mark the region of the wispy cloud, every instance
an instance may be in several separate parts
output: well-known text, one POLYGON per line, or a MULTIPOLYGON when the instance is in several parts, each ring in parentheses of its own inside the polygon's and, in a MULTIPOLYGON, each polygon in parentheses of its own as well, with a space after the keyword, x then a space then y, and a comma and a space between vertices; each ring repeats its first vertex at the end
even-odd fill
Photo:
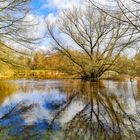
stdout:
POLYGON ((47 0, 49 1, 45 2, 44 3, 42 6, 43 9, 47 8, 50 9, 54 9, 61 10, 65 9, 70 8, 77 5, 77 6, 83 3, 85 1, 83 0, 47 0))

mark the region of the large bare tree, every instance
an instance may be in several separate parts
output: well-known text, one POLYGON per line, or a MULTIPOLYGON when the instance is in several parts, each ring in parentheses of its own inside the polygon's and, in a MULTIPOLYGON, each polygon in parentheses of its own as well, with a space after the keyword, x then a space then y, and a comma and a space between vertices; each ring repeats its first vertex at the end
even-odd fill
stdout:
POLYGON ((116 66, 116 62, 118 58, 124 50, 129 48, 134 43, 138 40, 134 33, 135 29, 131 28, 131 24, 122 24, 122 20, 123 15, 117 12, 115 16, 121 20, 116 20, 98 8, 97 8, 91 3, 87 3, 83 8, 77 7, 63 11, 60 15, 61 15, 56 23, 50 23, 47 20, 47 27, 49 36, 54 47, 59 51, 66 57, 71 61, 71 66, 76 68, 71 70, 80 75, 82 79, 86 79, 97 80, 107 71, 114 70, 116 66))

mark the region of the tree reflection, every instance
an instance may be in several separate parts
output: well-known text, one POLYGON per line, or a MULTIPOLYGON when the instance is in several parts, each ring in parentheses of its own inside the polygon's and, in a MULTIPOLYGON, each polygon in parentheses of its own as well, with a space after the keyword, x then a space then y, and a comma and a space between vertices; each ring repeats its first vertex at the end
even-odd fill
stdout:
POLYGON ((42 92, 46 90, 46 89, 48 90, 46 86, 46 83, 44 82, 39 81, 35 82, 31 80, 30 81, 24 80, 20 83, 20 79, 19 82, 17 79, 16 83, 14 80, 14 82, 11 80, 2 80, 0 83, 0 105, 2 105, 2 104, 6 99, 11 97, 11 96, 16 94, 19 93, 33 93, 35 91, 42 92))
MULTIPOLYGON (((40 81, 34 82, 30 81, 26 81, 20 85, 20 84, 17 85, 9 83, 0 83, 0 87, 1 95, 0 104, 4 99, 1 97, 11 96, 14 92, 21 91, 21 96, 15 96, 11 99, 11 104, 13 100, 13 107, 9 102, 5 105, 11 106, 9 110, 7 110, 7 106, 4 106, 5 113, 1 112, 0 120, 1 124, 5 125, 9 120, 9 124, 17 131, 15 138, 19 137, 17 129, 19 129, 23 133, 19 136, 26 135, 27 137, 29 133, 35 136, 37 135, 43 139, 45 134, 47 135, 47 139, 66 140, 117 140, 140 139, 140 121, 139 123, 140 115, 140 111, 139 107, 140 103, 138 94, 139 90, 137 86, 139 86, 139 82, 133 81, 133 83, 129 82, 116 82, 108 81, 92 82, 76 80, 60 80, 62 81, 48 82, 40 81), (15 102, 14 100, 17 97, 20 99, 15 102), (34 89, 36 94, 31 94, 34 89), (27 94, 31 95, 27 97, 27 94), (19 104, 18 101, 22 101, 19 104), (41 129, 42 125, 44 127, 41 129)), ((8 132, 10 132, 9 128, 7 128, 8 132)))
MULTIPOLYGON (((62 135, 65 140, 94 140, 101 139, 106 140, 104 139, 111 140, 138 139, 140 135, 138 134, 139 130, 139 125, 140 123, 138 118, 139 114, 140 113, 133 114, 128 106, 128 102, 125 94, 117 95, 116 90, 112 91, 105 86, 103 82, 81 82, 77 81, 77 83, 70 84, 72 85, 70 86, 63 86, 66 88, 61 89, 68 93, 69 96, 67 101, 63 107, 60 107, 58 112, 55 115, 50 124, 52 125, 56 119, 59 120, 64 117, 65 113, 64 113, 69 107, 73 102, 76 102, 80 100, 84 103, 83 107, 67 122, 62 126, 63 131, 62 135)), ((126 85, 119 84, 121 85, 117 85, 118 89, 118 86, 125 87, 124 89, 126 94, 127 94, 126 88, 127 89, 126 85)), ((132 94, 131 99, 132 100, 136 100, 134 93, 130 93, 132 94)))
POLYGON ((0 84, 0 106, 5 100, 5 98, 10 96, 15 93, 18 89, 18 86, 12 83, 5 81, 7 82, 1 81, 0 84))

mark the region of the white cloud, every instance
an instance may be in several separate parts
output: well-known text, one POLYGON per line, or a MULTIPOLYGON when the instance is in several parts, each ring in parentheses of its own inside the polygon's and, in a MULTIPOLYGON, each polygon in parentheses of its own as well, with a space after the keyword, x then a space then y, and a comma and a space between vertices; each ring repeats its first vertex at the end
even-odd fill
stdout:
POLYGON ((73 7, 74 6, 78 6, 78 5, 83 3, 85 0, 48 0, 43 6, 42 8, 51 8, 49 9, 54 8, 60 10, 61 10, 73 7))
MULTIPOLYGON (((43 2, 42 9, 49 8, 51 12, 45 17, 45 15, 43 16, 42 14, 40 15, 35 14, 31 13, 25 16, 23 23, 20 24, 28 25, 28 24, 32 26, 25 26, 23 29, 22 35, 30 38, 39 38, 43 37, 43 36, 46 31, 46 25, 45 21, 46 19, 50 21, 48 22, 55 22, 61 13, 61 11, 65 9, 72 8, 74 6, 81 6, 84 2, 86 0, 41 0, 42 4, 43 2), (56 13, 55 14, 55 9, 58 12, 56 13)), ((38 49, 39 48, 46 48, 48 51, 48 48, 51 48, 49 42, 46 37, 46 39, 42 40, 43 41, 39 44, 34 45, 30 44, 32 46, 29 46, 29 44, 25 44, 27 45, 27 48, 34 48, 34 50, 38 49)), ((8 40, 7 43, 7 45, 12 44, 13 47, 18 48, 21 50, 22 50, 22 45, 8 40)), ((23 48, 24 50, 24 47, 23 48)))
POLYGON ((51 14, 48 14, 47 18, 46 16, 46 21, 47 19, 50 23, 54 23, 57 19, 57 15, 56 17, 53 13, 49 13, 51 14))
POLYGON ((45 26, 46 24, 45 23, 44 16, 37 15, 31 14, 29 14, 25 17, 24 22, 27 22, 27 25, 30 25, 26 27, 28 28, 25 28, 25 30, 26 36, 34 38, 38 38, 42 37, 46 28, 45 26))
POLYGON ((22 39, 26 38, 30 40, 31 39, 35 40, 33 42, 35 43, 30 43, 22 41, 18 41, 16 40, 22 38, 17 36, 17 39, 14 41, 10 39, 5 38, 5 39, 2 40, 8 45, 14 48, 17 48, 15 49, 21 51, 19 52, 25 51, 29 51, 29 49, 34 50, 38 49, 36 48, 40 48, 45 45, 41 45, 44 44, 43 38, 46 31, 46 28, 45 17, 40 15, 36 15, 32 13, 28 14, 26 16, 20 24, 21 28, 22 28, 19 33, 20 33, 21 37, 22 36, 24 37, 22 39), (33 44, 36 43, 38 44, 33 44))

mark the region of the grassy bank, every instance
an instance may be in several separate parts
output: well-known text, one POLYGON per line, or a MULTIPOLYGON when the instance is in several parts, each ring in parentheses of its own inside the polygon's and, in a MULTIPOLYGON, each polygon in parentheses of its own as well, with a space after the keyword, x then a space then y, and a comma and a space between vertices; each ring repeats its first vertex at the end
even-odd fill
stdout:
MULTIPOLYGON (((64 79, 75 78, 79 78, 79 76, 77 75, 73 75, 65 73, 60 72, 56 70, 18 70, 14 71, 14 73, 10 74, 8 72, 3 74, 0 74, 0 79, 17 79, 24 78, 29 79, 33 78, 40 79, 64 79)), ((109 72, 110 73, 106 73, 99 79, 108 80, 126 80, 130 79, 130 76, 126 75, 120 75, 115 73, 109 72)))
POLYGON ((21 71, 15 71, 14 76, 13 74, 13 78, 31 78, 46 79, 54 79, 69 78, 76 78, 76 75, 70 75, 66 73, 62 73, 55 70, 21 70, 23 71, 19 70, 21 71))

